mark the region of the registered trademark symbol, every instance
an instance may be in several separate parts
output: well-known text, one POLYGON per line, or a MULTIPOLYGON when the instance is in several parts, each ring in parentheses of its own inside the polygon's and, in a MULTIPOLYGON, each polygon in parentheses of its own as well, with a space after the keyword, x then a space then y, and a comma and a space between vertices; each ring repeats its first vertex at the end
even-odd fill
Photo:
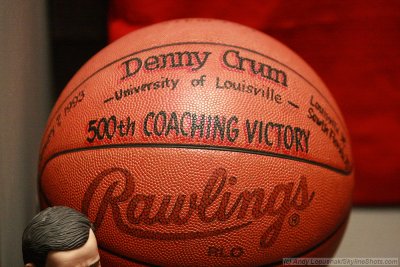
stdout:
POLYGON ((289 225, 295 227, 293 226, 297 226, 300 222, 300 215, 297 213, 293 213, 288 219, 288 221, 289 225))

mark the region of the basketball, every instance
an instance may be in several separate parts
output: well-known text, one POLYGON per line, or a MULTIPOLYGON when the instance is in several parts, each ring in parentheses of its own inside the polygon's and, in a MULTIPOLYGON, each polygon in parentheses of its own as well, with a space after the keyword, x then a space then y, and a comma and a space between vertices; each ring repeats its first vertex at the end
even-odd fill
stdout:
POLYGON ((107 46, 83 65, 66 86, 51 111, 40 147, 39 176, 39 196, 42 208, 58 205, 69 206, 86 214, 93 223, 100 251, 102 266, 240 266, 281 265, 284 258, 328 257, 333 255, 344 232, 351 205, 354 176, 349 134, 337 104, 326 86, 313 69, 289 48, 264 33, 232 22, 210 19, 181 19, 160 23, 137 30, 107 46))

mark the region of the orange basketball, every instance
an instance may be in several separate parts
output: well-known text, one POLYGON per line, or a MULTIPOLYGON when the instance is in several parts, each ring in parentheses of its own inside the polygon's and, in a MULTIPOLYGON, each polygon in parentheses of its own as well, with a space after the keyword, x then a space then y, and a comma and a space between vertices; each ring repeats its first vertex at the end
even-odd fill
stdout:
POLYGON ((332 255, 340 241, 350 209, 353 184, 352 159, 348 132, 335 100, 317 74, 295 53, 269 36, 244 26, 229 22, 209 19, 183 19, 161 23, 135 31, 106 47, 81 68, 64 89, 50 115, 41 146, 39 171, 40 197, 42 206, 64 205, 72 207, 88 215, 95 225, 103 266, 165 265, 170 266, 251 266, 282 263, 282 258, 332 255))

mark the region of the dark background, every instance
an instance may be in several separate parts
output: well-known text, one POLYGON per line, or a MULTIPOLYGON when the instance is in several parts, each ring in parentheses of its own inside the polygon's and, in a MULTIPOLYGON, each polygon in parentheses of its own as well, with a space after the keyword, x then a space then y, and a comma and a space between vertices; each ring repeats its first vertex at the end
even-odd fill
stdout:
POLYGON ((107 45, 107 15, 109 3, 103 0, 99 1, 89 0, 85 1, 73 0, 66 1, 62 0, 48 0, 49 26, 49 32, 50 36, 52 73, 53 101, 55 101, 62 90, 78 69, 91 57, 107 45))

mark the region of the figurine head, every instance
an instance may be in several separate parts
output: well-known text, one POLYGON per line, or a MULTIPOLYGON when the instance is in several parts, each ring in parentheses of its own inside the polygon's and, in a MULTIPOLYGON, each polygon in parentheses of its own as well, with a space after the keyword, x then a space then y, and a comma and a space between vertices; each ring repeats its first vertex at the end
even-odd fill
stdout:
POLYGON ((54 206, 46 209, 37 214, 30 222, 25 229, 22 238, 22 248, 25 267, 96 267, 100 266, 100 259, 96 240, 91 223, 87 217, 81 213, 71 208, 60 206, 54 206))

